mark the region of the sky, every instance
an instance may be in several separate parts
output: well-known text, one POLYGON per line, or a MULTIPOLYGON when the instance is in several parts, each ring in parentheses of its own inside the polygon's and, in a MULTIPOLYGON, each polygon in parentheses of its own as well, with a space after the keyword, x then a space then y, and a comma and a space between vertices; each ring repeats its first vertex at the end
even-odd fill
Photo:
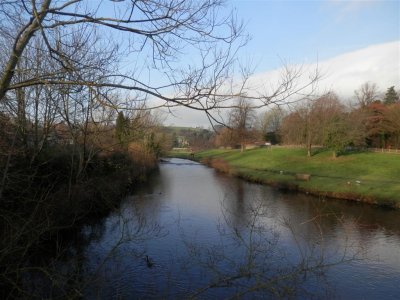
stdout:
MULTIPOLYGON (((393 85, 400 90, 400 1, 338 1, 328 0, 324 1, 248 0, 229 0, 227 4, 227 9, 234 9, 239 19, 243 20, 251 39, 238 55, 242 61, 251 61, 254 67, 254 73, 253 80, 273 80, 283 61, 293 64, 301 64, 313 67, 317 64, 325 78, 320 82, 321 90, 332 90, 339 94, 344 100, 351 100, 356 89, 363 83, 369 81, 377 84, 381 92, 393 85)), ((202 113, 187 110, 182 108, 174 111, 174 116, 169 116, 165 121, 166 125, 201 127, 209 128, 209 123, 202 113)))

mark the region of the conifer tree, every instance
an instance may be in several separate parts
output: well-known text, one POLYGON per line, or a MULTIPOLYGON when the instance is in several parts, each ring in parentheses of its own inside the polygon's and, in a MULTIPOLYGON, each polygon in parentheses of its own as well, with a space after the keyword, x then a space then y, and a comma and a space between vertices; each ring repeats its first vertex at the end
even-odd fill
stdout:
POLYGON ((396 92, 394 88, 394 86, 391 86, 387 91, 385 95, 384 102, 385 105, 392 104, 393 104, 399 101, 399 96, 396 92))
POLYGON ((125 117, 122 111, 121 110, 118 114, 116 121, 116 136, 119 143, 122 144, 126 143, 128 139, 129 131, 129 119, 125 117))

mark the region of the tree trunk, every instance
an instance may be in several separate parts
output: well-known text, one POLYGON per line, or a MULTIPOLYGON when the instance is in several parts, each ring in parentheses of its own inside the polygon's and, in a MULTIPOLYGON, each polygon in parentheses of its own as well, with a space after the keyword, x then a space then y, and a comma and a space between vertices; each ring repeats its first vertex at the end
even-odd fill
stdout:
POLYGON ((47 14, 51 1, 52 0, 45 0, 42 5, 37 17, 36 18, 32 18, 28 24, 22 28, 18 34, 7 62, 0 78, 0 102, 4 98, 15 72, 16 67, 24 50, 36 31, 40 28, 40 25, 47 14))
POLYGON ((310 157, 311 157, 311 146, 312 146, 310 142, 307 146, 307 156, 310 157))
POLYGON ((6 163, 4 167, 3 174, 0 185, 0 201, 2 200, 4 191, 5 189, 8 173, 9 167, 10 167, 11 157, 14 150, 14 146, 16 141, 17 135, 17 131, 14 135, 11 146, 7 155, 7 158, 6 163))
POLYGON ((18 129, 19 137, 21 140, 25 149, 25 151, 28 147, 27 143, 26 128, 26 109, 25 96, 25 92, 23 88, 18 88, 17 90, 16 88, 17 106, 17 117, 18 129))

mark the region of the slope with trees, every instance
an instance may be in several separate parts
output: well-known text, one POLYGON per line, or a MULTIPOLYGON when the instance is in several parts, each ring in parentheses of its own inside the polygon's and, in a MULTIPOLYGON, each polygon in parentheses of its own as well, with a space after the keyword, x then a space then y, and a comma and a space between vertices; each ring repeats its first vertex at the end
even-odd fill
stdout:
POLYGON ((398 107, 398 103, 393 93, 394 87, 389 88, 382 101, 378 99, 382 96, 380 96, 376 85, 372 83, 365 83, 359 89, 355 91, 355 97, 356 105, 346 107, 338 96, 331 92, 311 100, 301 103, 287 114, 283 120, 279 130, 284 144, 304 145, 307 149, 308 156, 312 155, 312 146, 321 146, 327 148, 332 149, 335 156, 346 148, 349 147, 360 149, 367 147, 388 148, 398 148, 398 117, 397 113, 398 107), (387 101, 388 97, 394 100, 387 101))

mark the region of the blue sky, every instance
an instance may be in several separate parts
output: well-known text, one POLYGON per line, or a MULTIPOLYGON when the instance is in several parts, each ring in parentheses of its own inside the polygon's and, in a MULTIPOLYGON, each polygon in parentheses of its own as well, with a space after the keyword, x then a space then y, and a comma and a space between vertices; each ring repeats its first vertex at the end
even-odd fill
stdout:
MULTIPOLYGON (((275 71, 282 66, 282 60, 291 64, 303 64, 313 67, 317 62, 321 72, 325 74, 325 79, 320 82, 321 90, 332 90, 338 94, 345 103, 354 99, 354 91, 362 84, 368 81, 376 83, 381 93, 385 92, 388 87, 395 85, 397 90, 400 90, 400 1, 327 1, 227 0, 227 8, 234 8, 238 17, 246 24, 246 29, 252 39, 239 54, 241 60, 245 62, 251 61, 255 68, 253 77, 256 82, 277 80, 275 71)), ((181 108, 175 111, 176 117, 168 117, 166 124, 209 127, 207 119, 200 113, 181 108)))
POLYGON ((252 38, 242 55, 247 56, 251 54, 255 63, 259 63, 256 71, 264 71, 279 66, 279 57, 294 63, 312 62, 318 59, 323 60, 341 54, 363 48, 371 45, 393 41, 400 39, 400 1, 303 1, 244 0, 228 2, 236 9, 237 14, 246 24, 246 28, 252 38))
MULTIPOLYGON (((238 52, 238 57, 246 66, 249 61, 254 69, 254 81, 258 83, 264 82, 268 83, 277 80, 277 72, 283 63, 292 64, 303 64, 313 68, 317 62, 326 78, 321 83, 322 89, 329 89, 339 94, 344 101, 349 101, 354 95, 354 90, 367 81, 375 82, 383 93, 392 84, 400 91, 400 0, 393 1, 371 0, 346 1, 322 0, 307 1, 269 0, 226 0, 225 11, 221 11, 221 16, 234 8, 237 18, 245 23, 246 31, 251 38, 247 45, 238 52)), ((201 126, 208 127, 208 121, 202 113, 181 108, 174 110, 176 117, 172 117, 170 111, 166 111, 168 118, 165 123, 186 126, 201 126)), ((122 64, 123 68, 143 70, 138 75, 153 81, 163 82, 158 69, 151 71, 136 65, 142 63, 146 66, 148 58, 144 50, 139 54, 126 56, 122 64)), ((185 53, 175 62, 185 67, 197 60, 191 53, 185 53)), ((108 2, 109 8, 122 4, 108 2)), ((127 42, 122 38, 122 44, 127 42)))

